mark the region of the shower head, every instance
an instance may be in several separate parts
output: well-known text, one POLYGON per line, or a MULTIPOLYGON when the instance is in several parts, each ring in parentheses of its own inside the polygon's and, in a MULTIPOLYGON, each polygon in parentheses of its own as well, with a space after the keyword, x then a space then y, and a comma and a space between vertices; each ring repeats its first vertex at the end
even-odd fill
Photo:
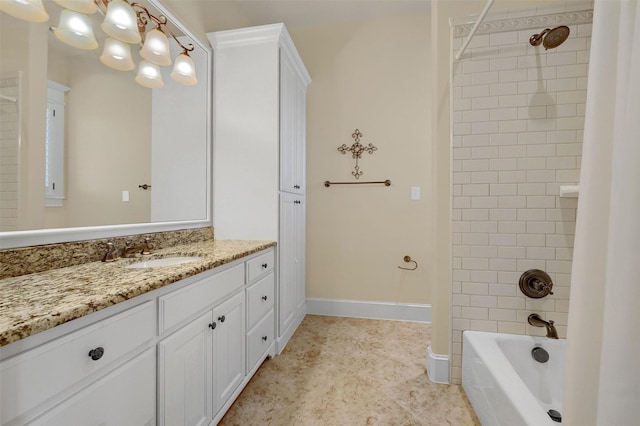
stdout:
POLYGON ((565 26, 559 26, 552 29, 547 28, 540 33, 532 35, 529 40, 531 45, 538 46, 542 43, 545 49, 545 50, 558 47, 560 45, 568 38, 570 31, 569 27, 565 26))

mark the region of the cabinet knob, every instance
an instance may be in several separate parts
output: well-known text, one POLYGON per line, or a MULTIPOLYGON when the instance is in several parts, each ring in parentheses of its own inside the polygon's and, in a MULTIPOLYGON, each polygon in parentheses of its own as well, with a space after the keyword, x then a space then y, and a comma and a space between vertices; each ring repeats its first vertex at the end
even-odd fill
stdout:
POLYGON ((294 185, 294 189, 300 189, 300 185, 294 185))
POLYGON ((212 330, 216 328, 216 323, 214 322, 209 324, 209 328, 213 329, 212 330))
POLYGON ((263 269, 266 269, 268 266, 268 264, 266 263, 264 263, 261 265, 263 269))
POLYGON ((88 356, 92 358, 91 359, 95 361, 100 359, 104 354, 104 348, 102 347, 98 347, 94 349, 89 351, 88 356))
POLYGON ((222 324, 225 320, 227 318, 223 315, 218 317, 218 321, 222 322, 222 324))
POLYGON ((261 339, 266 342, 268 338, 267 336, 262 336, 262 338, 261 339))
POLYGON ((265 301, 267 301, 268 297, 269 296, 265 295, 263 297, 262 295, 262 300, 265 301))

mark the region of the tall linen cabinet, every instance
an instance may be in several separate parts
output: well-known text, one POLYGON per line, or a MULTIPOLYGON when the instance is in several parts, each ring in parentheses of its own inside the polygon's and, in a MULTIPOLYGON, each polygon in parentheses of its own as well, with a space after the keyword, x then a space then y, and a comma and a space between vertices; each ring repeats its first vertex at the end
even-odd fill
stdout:
POLYGON ((276 348, 277 354, 282 350, 306 314, 305 277, 305 200, 306 88, 310 81, 310 77, 283 23, 206 34, 214 50, 213 191, 213 216, 216 239, 260 239, 277 241, 276 327, 277 331, 276 348))

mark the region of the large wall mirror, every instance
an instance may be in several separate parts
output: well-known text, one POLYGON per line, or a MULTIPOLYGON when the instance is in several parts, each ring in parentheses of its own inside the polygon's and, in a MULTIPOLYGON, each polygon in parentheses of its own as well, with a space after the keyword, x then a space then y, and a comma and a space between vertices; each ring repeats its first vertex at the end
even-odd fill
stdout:
MULTIPOLYGON (((153 15, 168 17, 165 33, 173 33, 184 46, 194 45, 188 53, 195 63, 197 83, 193 85, 180 84, 170 77, 174 65, 160 67, 164 84, 162 88, 143 87, 135 81, 140 57, 141 42, 130 45, 136 68, 128 71, 115 70, 104 65, 100 59, 107 36, 100 27, 105 15, 99 11, 89 16, 99 47, 93 50, 74 48, 60 41, 53 32, 64 10, 56 1, 42 0, 50 19, 40 23, 27 22, 0 11, 0 105, 1 109, 0 206, 0 248, 15 247, 211 225, 210 160, 211 50, 206 42, 198 39, 186 28, 158 0, 142 0, 137 2, 153 15)), ((169 35, 172 61, 184 50, 169 35)), ((155 27, 150 21, 145 34, 155 27)))

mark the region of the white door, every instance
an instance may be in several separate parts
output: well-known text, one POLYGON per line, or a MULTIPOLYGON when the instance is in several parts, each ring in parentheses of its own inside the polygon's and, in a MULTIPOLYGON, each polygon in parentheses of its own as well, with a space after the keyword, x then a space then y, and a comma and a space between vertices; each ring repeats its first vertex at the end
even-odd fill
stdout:
POLYGON ((195 426, 208 425, 213 418, 214 409, 213 404, 213 334, 217 325, 213 320, 211 310, 162 341, 158 344, 159 378, 158 388, 159 416, 159 425, 170 426, 195 426))
POLYGON ((245 378, 245 341, 246 330, 245 325, 245 293, 241 292, 214 309, 214 318, 218 326, 214 329, 215 341, 215 379, 216 411, 220 410, 224 404, 245 378))

